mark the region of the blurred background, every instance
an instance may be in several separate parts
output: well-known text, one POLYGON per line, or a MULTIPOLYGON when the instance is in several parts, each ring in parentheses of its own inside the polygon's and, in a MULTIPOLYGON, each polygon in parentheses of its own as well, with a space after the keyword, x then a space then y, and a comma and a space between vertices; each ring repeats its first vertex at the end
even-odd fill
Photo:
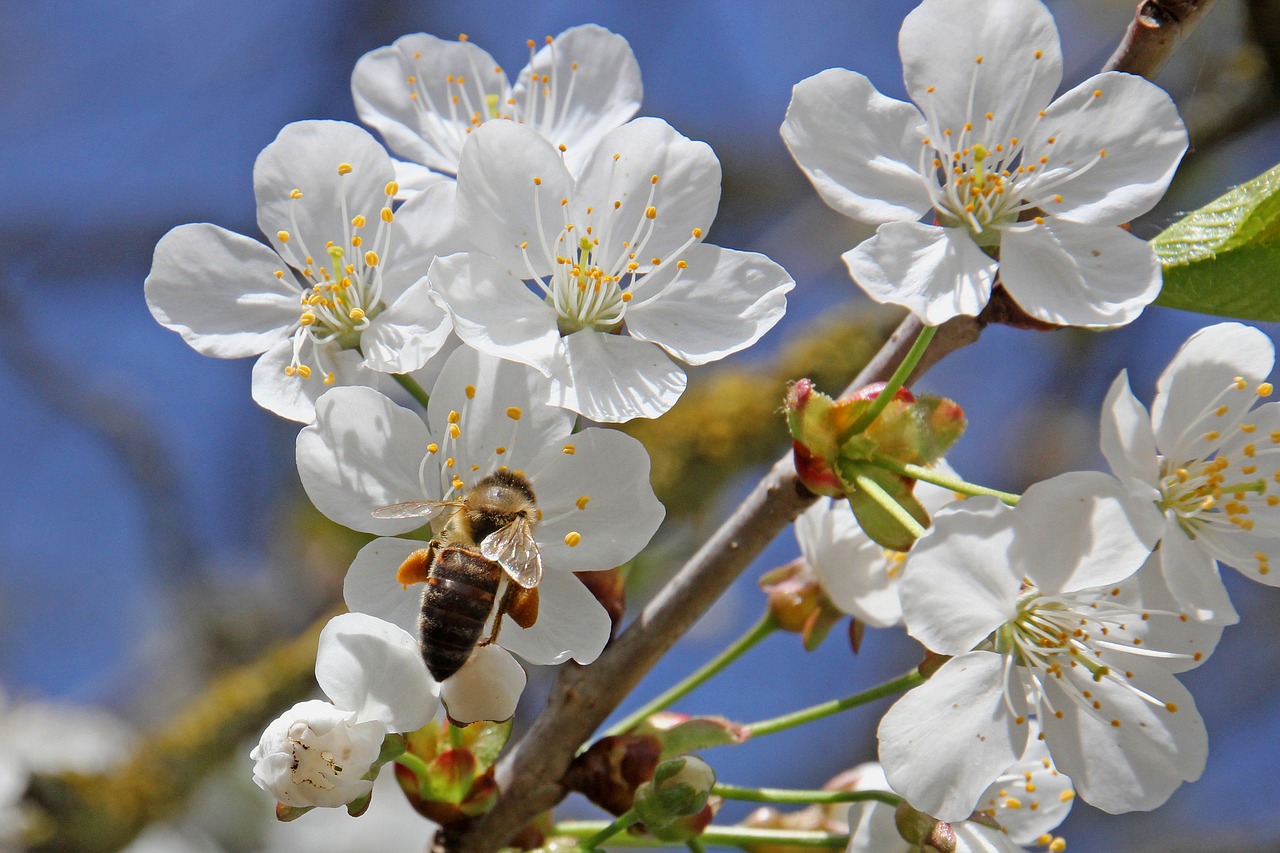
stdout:
MULTIPOLYGON (((164 738, 201 743, 209 717, 222 726, 216 748, 192 748, 158 787, 165 799, 135 851, 421 851, 428 832, 395 790, 381 790, 365 818, 315 812, 290 825, 273 824, 269 798, 251 784, 248 751, 264 723, 307 694, 315 644, 262 661, 267 649, 295 637, 339 602, 342 575, 362 540, 320 519, 301 492, 292 458, 297 427, 256 407, 248 397, 251 362, 204 359, 151 319, 141 290, 158 237, 180 223, 207 221, 256 237, 252 161, 287 122, 318 117, 356 121, 347 83, 356 59, 408 32, 470 36, 514 75, 528 59, 525 41, 595 21, 630 39, 646 86, 641 114, 658 116, 717 150, 725 168, 724 197, 709 242, 771 255, 797 279, 786 319, 751 352, 693 373, 687 397, 666 420, 634 428, 655 455, 655 481, 670 521, 631 575, 632 614, 786 447, 777 408, 785 379, 812 374, 826 391, 839 391, 899 317, 871 306, 849 281, 838 256, 869 233, 823 206, 777 135, 794 83, 833 65, 860 70, 890 96, 904 97, 895 34, 912 1, 786 3, 701 0, 678 2, 355 2, 351 0, 4 3, 0 35, 0 227, 17 241, 0 268, 0 840, 30 769, 95 771, 115 767, 164 738), (208 693, 209 680, 251 664, 257 687, 208 693), (192 725, 174 735, 175 713, 192 725)), ((1099 467, 1097 409, 1112 377, 1127 367, 1137 396, 1149 402, 1157 375, 1185 337, 1214 318, 1154 308, 1116 333, 1034 333, 996 327, 931 371, 916 389, 950 396, 966 409, 971 427, 949 459, 969 479, 1012 490, 1065 470, 1099 467)), ((1063 830, 1072 850, 1280 850, 1280 701, 1280 592, 1225 574, 1243 623, 1227 630, 1211 663, 1184 676, 1210 729, 1210 759, 1204 775, 1156 813, 1109 817, 1079 802, 1063 830)), ((1280 2, 1222 0, 1158 80, 1177 100, 1194 144, 1166 201, 1133 227, 1143 238, 1280 160, 1280 2)), ((777 635, 676 709, 754 721, 870 686, 916 663, 920 648, 900 631, 870 631, 856 658, 838 629, 818 651, 804 654, 795 635, 777 635)), ((848 766, 872 758, 879 705, 706 756, 725 783, 813 788, 848 766)), ((753 623, 764 605, 755 578, 798 554, 788 531, 644 681, 623 712, 687 674, 753 623)), ((1133 0, 1049 0, 1064 39, 1065 88, 1096 72, 1133 16, 1133 0)), ((535 715, 554 672, 533 672, 516 726, 535 715)), ((599 817, 585 802, 569 800, 562 815, 599 817)), ((731 803, 721 817, 736 822, 748 810, 731 803)))

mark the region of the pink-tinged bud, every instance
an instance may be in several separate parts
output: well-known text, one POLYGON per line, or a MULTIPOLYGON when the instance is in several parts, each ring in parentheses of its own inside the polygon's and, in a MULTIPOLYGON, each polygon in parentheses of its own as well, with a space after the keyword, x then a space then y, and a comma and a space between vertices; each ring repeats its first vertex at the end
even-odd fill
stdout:
MULTIPOLYGON (((841 401, 874 401, 886 386, 888 382, 874 382, 860 388, 848 395, 841 398, 841 401)), ((903 386, 895 392, 893 400, 907 403, 914 402, 916 398, 910 390, 903 386)))
POLYGON ((662 753, 662 743, 656 735, 625 734, 602 738, 573 760, 562 781, 567 790, 580 792, 595 804, 615 815, 621 815, 632 807, 637 787, 652 779, 662 753))
POLYGON ((805 445, 798 441, 793 441, 793 456, 798 479, 807 488, 815 494, 831 497, 843 497, 844 489, 838 478, 826 461, 813 455, 805 445))
POLYGON ((634 729, 632 733, 656 736, 661 746, 663 755, 677 755, 723 745, 739 745, 749 738, 748 729, 721 716, 693 716, 663 710, 654 714, 634 729))
POLYGON ((439 721, 407 735, 407 750, 425 761, 429 769, 424 780, 402 765, 394 765, 395 776, 412 807, 420 814, 446 828, 460 828, 491 807, 497 795, 497 787, 493 777, 493 766, 510 733, 510 723, 481 722, 451 730, 447 721, 439 721))

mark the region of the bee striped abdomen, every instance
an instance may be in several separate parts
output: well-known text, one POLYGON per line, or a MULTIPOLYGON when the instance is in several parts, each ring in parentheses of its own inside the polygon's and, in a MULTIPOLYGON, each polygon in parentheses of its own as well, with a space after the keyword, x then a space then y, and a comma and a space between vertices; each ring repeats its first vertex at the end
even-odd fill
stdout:
POLYGON ((420 626, 422 656, 431 675, 440 682, 454 674, 466 661, 479 640, 493 607, 501 574, 501 567, 474 551, 455 547, 445 547, 435 555, 422 598, 420 626))

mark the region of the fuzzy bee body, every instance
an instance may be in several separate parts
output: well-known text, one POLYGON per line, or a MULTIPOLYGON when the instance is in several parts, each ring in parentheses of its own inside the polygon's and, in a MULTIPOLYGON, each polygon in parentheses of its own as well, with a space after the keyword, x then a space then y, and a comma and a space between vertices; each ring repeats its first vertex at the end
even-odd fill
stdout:
POLYGON ((452 513, 440 534, 424 548, 411 553, 396 574, 401 583, 425 582, 419 621, 420 647, 428 671, 439 682, 457 673, 477 646, 496 641, 504 615, 510 615, 519 627, 528 628, 537 620, 537 586, 542 574, 541 557, 531 532, 539 517, 531 485, 523 475, 503 469, 484 478, 457 501, 414 501, 378 508, 373 515, 382 518, 434 517, 446 510, 452 513), (491 616, 492 624, 488 638, 481 639, 491 616))

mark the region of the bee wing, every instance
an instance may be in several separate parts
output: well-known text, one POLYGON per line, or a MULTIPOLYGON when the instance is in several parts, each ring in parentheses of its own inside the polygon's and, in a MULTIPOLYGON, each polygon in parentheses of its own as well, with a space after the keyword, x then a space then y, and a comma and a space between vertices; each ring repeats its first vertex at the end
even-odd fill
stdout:
POLYGON ((539 549, 532 535, 529 520, 521 518, 508 524, 486 537, 480 544, 481 555, 498 563, 515 582, 525 589, 533 588, 540 582, 542 575, 542 564, 539 549))
POLYGON ((435 519, 446 509, 458 506, 458 502, 446 501, 416 500, 388 505, 376 508, 372 512, 373 517, 383 519, 398 519, 423 518, 429 521, 435 519))

